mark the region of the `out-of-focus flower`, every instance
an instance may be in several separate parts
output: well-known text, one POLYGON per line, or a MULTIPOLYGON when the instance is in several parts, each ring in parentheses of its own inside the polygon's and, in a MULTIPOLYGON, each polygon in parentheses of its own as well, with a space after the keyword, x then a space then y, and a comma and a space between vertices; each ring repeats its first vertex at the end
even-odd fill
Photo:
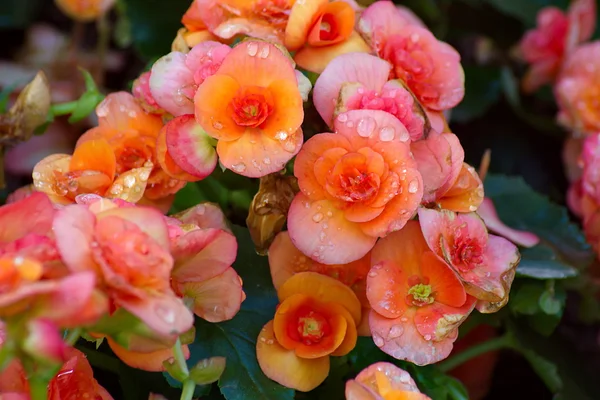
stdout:
MULTIPOLYGON (((174 353, 173 349, 174 343, 165 344, 157 343, 139 338, 132 339, 129 343, 129 348, 125 348, 109 337, 107 337, 107 342, 111 349, 118 358, 130 367, 146 371, 157 372, 166 371, 163 362, 174 357, 174 353)), ((190 355, 189 349, 187 344, 181 344, 181 350, 186 360, 190 355)))
POLYGON ((369 52, 370 48, 354 29, 355 24, 356 12, 350 3, 343 1, 309 0, 307 1, 296 1, 292 7, 287 25, 285 29, 285 46, 291 51, 297 51, 294 58, 300 67, 313 72, 320 73, 324 70, 328 63, 341 54, 356 52, 369 52))
POLYGON ((217 71, 225 58, 232 50, 229 46, 213 41, 207 41, 194 46, 189 53, 172 52, 162 57, 153 64, 149 79, 150 93, 157 105, 175 116, 194 113, 194 106, 193 102, 198 86, 217 71))
POLYGON ((567 13, 555 7, 546 7, 539 11, 537 18, 537 27, 526 32, 520 44, 521 57, 531 65, 522 82, 523 90, 528 93, 534 92, 542 85, 553 82, 560 70, 564 57, 574 50, 576 46, 590 38, 594 32, 596 21, 596 7, 595 0, 574 0, 571 4, 567 13))
POLYGON ((227 168, 239 174, 250 177, 260 177, 281 170, 290 159, 299 151, 303 141, 302 131, 300 127, 304 117, 303 104, 295 71, 289 57, 274 45, 266 42, 250 40, 240 43, 227 55, 217 73, 207 78, 198 88, 194 101, 196 118, 202 127, 211 137, 218 139, 217 150, 221 163, 227 168))
POLYGON ((57 326, 51 321, 46 319, 41 318, 29 321, 27 325, 27 335, 23 341, 22 348, 28 355, 34 359, 42 361, 46 363, 56 364, 60 365, 67 361, 67 356, 68 346, 64 343, 57 326))
POLYGON ((439 111, 449 109, 457 105, 462 99, 464 95, 464 74, 460 61, 460 54, 449 45, 436 39, 430 31, 423 27, 416 25, 403 12, 399 11, 391 1, 377 1, 367 8, 361 15, 357 28, 379 57, 389 61, 393 66, 393 72, 395 77, 404 81, 424 107, 439 111))
POLYGON ((402 82, 398 80, 388 80, 392 67, 388 62, 377 57, 363 53, 351 53, 338 56, 330 62, 316 81, 313 93, 313 103, 325 122, 332 128, 336 116, 349 110, 360 109, 382 110, 390 113, 400 120, 407 130, 411 140, 418 140, 423 136, 426 116, 425 112, 409 91, 405 89, 402 82))
POLYGON ((337 117, 334 123, 336 134, 318 134, 307 141, 295 161, 294 170, 301 191, 293 201, 288 214, 288 230, 294 245, 306 255, 314 260, 324 264, 344 264, 360 259, 370 251, 377 239, 402 228, 414 215, 423 195, 423 183, 415 161, 411 155, 408 143, 401 139, 408 140, 407 128, 390 113, 378 110, 352 110, 337 117))
POLYGON ((55 4, 68 16, 78 21, 87 22, 98 18, 102 15, 109 11, 114 4, 116 0, 55 0, 55 4))
POLYGON ((558 121, 568 129, 578 133, 591 134, 600 131, 600 106, 597 99, 600 94, 600 49, 600 41, 594 41, 580 46, 571 53, 566 59, 560 74, 554 87, 555 96, 559 106, 558 121))
POLYGON ((260 332, 256 347, 258 361, 261 368, 268 377, 285 386, 304 392, 312 390, 324 381, 329 374, 330 364, 329 356, 344 356, 354 348, 357 338, 356 327, 361 318, 361 308, 360 303, 353 291, 337 280, 314 272, 302 272, 291 277, 278 289, 279 304, 274 319, 266 324, 260 332))
POLYGON ((423 236, 418 221, 409 221, 404 228, 380 240, 373 249, 371 257, 372 267, 367 277, 367 295, 372 309, 369 319, 374 343, 385 352, 395 358, 409 361, 419 365, 425 365, 437 362, 447 357, 458 334, 458 327, 467 317, 474 308, 476 299, 467 294, 461 282, 454 272, 430 250, 423 236))
POLYGON ((439 259, 447 263, 463 282, 466 292, 481 301, 477 306, 479 311, 488 313, 495 312, 507 303, 510 288, 516 272, 516 268, 520 260, 520 255, 516 246, 505 238, 488 234, 486 227, 482 219, 475 213, 456 214, 450 211, 421 208, 418 213, 420 225, 427 244, 439 259))
POLYGON ((283 229, 291 202, 299 190, 296 178, 279 173, 274 173, 261 178, 258 192, 253 199, 251 204, 246 222, 256 249, 258 253, 265 254, 277 234, 283 229))
POLYGON ((488 229, 508 239, 512 242, 524 247, 532 247, 536 245, 540 242, 540 238, 536 235, 530 232, 513 229, 509 227, 502 222, 497 214, 493 201, 489 198, 486 197, 476 212, 483 220, 488 229))
POLYGON ((388 362, 378 362, 367 367, 358 374, 355 379, 347 381, 345 390, 346 400, 431 400, 429 397, 421 393, 411 376, 405 371, 388 362))
POLYGON ((175 263, 171 276, 171 283, 176 293, 183 297, 193 299, 193 310, 196 315, 211 322, 221 322, 233 318, 239 310, 245 295, 242 289, 242 281, 232 266, 237 254, 237 242, 235 236, 227 231, 222 229, 219 223, 210 222, 207 226, 199 227, 196 223, 200 211, 205 212, 206 207, 203 203, 172 218, 168 218, 171 249, 175 263))
POLYGON ((72 272, 91 271, 97 276, 98 284, 109 297, 115 307, 125 309, 145 323, 152 331, 161 336, 174 337, 190 329, 193 323, 193 317, 180 298, 175 295, 170 286, 173 258, 170 253, 170 245, 167 225, 163 215, 153 209, 142 207, 109 208, 101 210, 76 204, 67 206, 57 212, 53 225, 57 246, 64 262, 72 272))
POLYGON ((133 83, 132 88, 132 92, 133 96, 137 99, 141 106, 146 112, 161 115, 166 112, 158 105, 151 92, 150 85, 150 81, 151 71, 146 71, 139 76, 133 83))
POLYGON ((192 48, 198 44, 207 41, 219 41, 219 38, 211 33, 204 24, 200 8, 196 0, 194 0, 186 12, 183 16, 181 21, 184 26, 184 28, 179 29, 175 38, 172 44, 172 51, 178 51, 186 54, 192 48))

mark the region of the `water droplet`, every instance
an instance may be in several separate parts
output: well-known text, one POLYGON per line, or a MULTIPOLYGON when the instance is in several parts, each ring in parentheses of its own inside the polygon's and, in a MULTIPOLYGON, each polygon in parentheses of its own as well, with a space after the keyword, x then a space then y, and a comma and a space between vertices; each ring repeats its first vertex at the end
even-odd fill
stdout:
POLYGON ((320 232, 319 237, 321 241, 324 241, 326 238, 326 233, 324 232, 320 232))
POLYGON ((388 337, 391 339, 399 337, 403 334, 404 330, 403 326, 399 325, 396 325, 392 326, 389 332, 388 337))
POLYGON ((223 128, 223 124, 218 121, 214 121, 213 123, 213 127, 218 130, 222 129, 223 128))
POLYGON ((409 320, 405 317, 402 317, 401 320, 401 322, 406 322, 409 320))
POLYGON ((387 126, 386 127, 382 127, 379 132, 379 136, 380 140, 385 142, 393 140, 395 135, 395 128, 387 126))
POLYGON ((346 126, 349 128, 353 128, 354 126, 354 122, 352 121, 347 121, 346 126))
POLYGON ((477 206, 474 205, 470 205, 469 208, 470 211, 473 212, 477 210, 477 206))
POLYGON ((376 346, 381 347, 384 345, 384 340, 379 334, 375 333, 373 333, 373 340, 376 346))
POLYGON ((273 339, 268 339, 266 342, 267 345, 272 345, 274 343, 273 339))
POLYGON ((286 131, 280 130, 282 131, 278 131, 275 135, 275 139, 280 140, 278 141, 283 141, 287 139, 288 138, 288 134, 286 131))
POLYGON ((13 263, 17 266, 19 266, 23 264, 24 262, 24 257, 22 256, 17 256, 13 259, 13 263))
POLYGON ((432 339, 431 335, 424 335, 424 339, 428 341, 430 341, 432 339))
POLYGON ((263 162, 266 166, 267 165, 271 164, 271 161, 269 157, 265 157, 263 160, 263 162))
POLYGON ((155 309, 155 311, 159 318, 161 318, 164 322, 168 324, 172 324, 175 322, 176 318, 175 312, 173 310, 162 305, 158 305, 155 309))
POLYGON ((313 221, 318 223, 319 222, 323 219, 323 214, 319 212, 319 213, 314 214, 312 218, 313 221))
POLYGON ((117 183, 113 185, 110 191, 111 194, 116 195, 120 194, 123 190, 123 186, 120 184, 117 183))
POLYGON ((265 45, 261 50, 258 56, 263 59, 265 59, 269 56, 270 52, 270 48, 269 45, 265 45))
POLYGON ((250 42, 247 46, 247 52, 249 56, 253 57, 257 54, 258 50, 258 44, 255 42, 250 42))
POLYGON ((371 269, 368 274, 369 277, 375 277, 377 276, 377 272, 375 270, 371 269))
POLYGON ((146 181, 148 180, 150 175, 150 171, 148 170, 144 170, 138 174, 138 176, 142 181, 146 181))
POLYGON ((233 171, 238 172, 240 173, 245 171, 246 169, 246 165, 242 162, 241 162, 237 164, 233 164, 231 167, 233 171))
POLYGON ((339 122, 343 122, 342 123, 347 121, 348 120, 348 116, 344 113, 340 114, 339 114, 337 118, 339 122))
POLYGON ((124 183, 125 187, 129 188, 133 187, 136 181, 135 177, 133 175, 129 175, 124 178, 124 183))
POLYGON ((410 139, 410 135, 409 135, 408 131, 403 129, 400 133, 399 132, 398 138, 401 142, 405 142, 409 140, 410 139))
POLYGON ((260 341, 262 342, 266 342, 266 339, 264 337, 260 337, 260 341))
POLYGON ((41 173, 36 171, 32 173, 32 178, 35 180, 39 180, 41 177, 41 173))
POLYGON ((377 125, 375 120, 371 117, 367 117, 363 119, 362 119, 358 122, 357 129, 357 133, 362 137, 370 137, 377 125))
POLYGON ((327 211, 326 215, 328 216, 326 217, 332 217, 333 215, 334 214, 330 211, 327 211))
POLYGON ((419 185, 417 179, 413 179, 409 184, 408 187, 408 191, 413 194, 417 192, 418 190, 419 185))
POLYGON ((288 152, 292 153, 296 151, 296 145, 293 140, 291 140, 281 141, 283 149, 288 152))

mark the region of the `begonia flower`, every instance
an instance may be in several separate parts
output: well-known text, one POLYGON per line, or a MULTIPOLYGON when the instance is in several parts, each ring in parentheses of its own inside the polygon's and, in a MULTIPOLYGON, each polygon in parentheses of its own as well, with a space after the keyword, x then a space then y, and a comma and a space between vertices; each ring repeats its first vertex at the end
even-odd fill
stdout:
POLYGON ((596 7, 595 0, 573 0, 567 13, 556 7, 551 6, 541 9, 537 15, 537 27, 527 31, 520 43, 520 53, 524 60, 531 65, 523 79, 523 90, 528 93, 533 92, 543 85, 554 81, 560 70, 565 56, 574 50, 576 46, 590 39, 594 31, 596 22, 596 7))
MULTIPOLYGON (((109 337, 107 337, 107 342, 114 354, 124 363, 133 368, 139 369, 152 372, 165 372, 163 362, 174 357, 174 352, 173 345, 165 345, 150 343, 147 341, 140 341, 139 345, 135 340, 132 345, 130 342, 129 348, 125 348, 109 337)), ((187 344, 182 344, 181 349, 185 359, 189 359, 190 353, 189 348, 187 344)))
POLYGON ((154 209, 142 207, 108 208, 94 213, 95 209, 79 204, 66 206, 57 212, 53 225, 57 246, 64 262, 72 272, 91 271, 97 276, 98 284, 117 308, 121 307, 140 319, 156 334, 164 336, 175 336, 189 330, 193 323, 193 317, 180 298, 175 295, 170 286, 171 273, 173 266, 167 225, 163 215, 154 209))
POLYGON ((351 289, 335 279, 313 272, 302 272, 291 277, 277 290, 280 303, 275 313, 274 319, 265 325, 259 335, 256 347, 259 365, 266 376, 285 386, 304 392, 312 390, 324 381, 329 374, 330 364, 330 356, 342 356, 347 354, 354 348, 357 338, 356 327, 361 318, 361 306, 359 300, 351 289))
POLYGON ((380 240, 373 249, 371 256, 372 267, 367 277, 367 295, 372 309, 369 319, 374 343, 386 353, 397 359, 406 360, 419 365, 431 364, 446 358, 450 353, 458 334, 458 327, 467 317, 474 308, 476 299, 467 294, 463 285, 452 269, 437 257, 429 248, 417 221, 409 221, 404 228, 380 240))
POLYGON ((114 5, 116 0, 55 0, 55 3, 60 10, 70 17, 77 21, 87 22, 98 18, 110 10, 110 8, 114 5))
POLYGON ((423 195, 423 182, 407 143, 408 137, 406 127, 390 113, 378 110, 353 110, 338 116, 334 122, 335 134, 318 134, 309 139, 295 160, 294 171, 301 191, 293 201, 288 214, 288 228, 290 237, 295 246, 306 255, 316 261, 325 264, 345 264, 362 258, 371 250, 377 239, 402 228, 414 215, 423 195))
POLYGON ((291 51, 297 51, 294 58, 300 67, 313 72, 321 73, 332 59, 341 54, 356 52, 369 52, 370 48, 354 29, 355 24, 356 12, 350 3, 344 1, 314 0, 296 1, 290 11, 289 20, 285 29, 285 46, 291 51))
POLYGON ((488 234, 486 227, 482 219, 476 213, 457 214, 447 210, 438 210, 422 208, 418 212, 420 225, 427 244, 437 257, 449 265, 462 281, 468 294, 478 299, 491 304, 477 308, 483 312, 495 312, 507 303, 510 288, 516 272, 516 268, 520 260, 520 255, 516 246, 505 238, 488 234))
POLYGON ((355 378, 346 382, 345 391, 346 400, 431 400, 429 397, 421 393, 409 373, 388 362, 379 362, 371 365, 360 372, 355 378))
POLYGON ((577 133, 592 134, 600 131, 600 116, 597 98, 600 91, 600 70, 597 66, 600 59, 600 42, 596 41, 578 46, 566 59, 554 87, 554 93, 559 107, 558 122, 568 129, 577 133))
POLYGON ((287 55, 274 45, 266 42, 249 40, 239 44, 227 55, 217 72, 206 79, 198 88, 194 102, 196 119, 209 136, 218 139, 217 150, 221 164, 239 174, 250 177, 260 177, 283 169, 286 163, 299 151, 303 141, 302 131, 300 127, 304 117, 303 102, 298 87, 298 82, 293 65, 287 55))
POLYGON ((425 108, 439 111, 452 108, 458 104, 464 96, 464 72, 460 63, 460 54, 448 44, 437 40, 429 30, 414 24, 389 0, 372 3, 362 14, 358 23, 358 29, 377 55, 392 64, 394 77, 403 80, 425 108))
POLYGON ((395 80, 388 80, 392 67, 388 62, 377 57, 363 53, 351 53, 338 56, 329 63, 315 83, 313 94, 313 102, 322 119, 332 128, 336 116, 349 110, 360 109, 382 110, 391 113, 400 120, 407 129, 411 140, 418 140, 423 136, 426 116, 424 111, 409 91, 405 89, 401 81, 395 80))

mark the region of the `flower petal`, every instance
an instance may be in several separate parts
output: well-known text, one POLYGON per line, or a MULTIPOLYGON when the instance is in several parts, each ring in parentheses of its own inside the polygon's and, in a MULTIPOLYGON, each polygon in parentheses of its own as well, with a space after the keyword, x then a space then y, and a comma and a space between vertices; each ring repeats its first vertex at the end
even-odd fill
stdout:
POLYGON ((327 0, 311 0, 305 1, 295 2, 291 9, 288 21, 285 30, 285 37, 284 42, 287 49, 291 51, 295 51, 304 45, 307 39, 311 26, 313 25, 314 17, 322 5, 327 3, 327 0))
POLYGON ((360 36, 357 32, 353 31, 349 38, 342 42, 328 46, 322 47, 305 47, 297 52, 293 60, 302 68, 312 72, 319 73, 323 72, 329 63, 342 54, 359 52, 364 53, 368 53, 371 51, 368 45, 360 36))
POLYGON ((540 240, 538 236, 530 232, 517 230, 510 228, 502 222, 497 214, 495 207, 491 199, 486 197, 476 212, 483 220, 488 229, 510 240, 511 241, 524 247, 532 247, 538 244, 540 240))
POLYGON ((436 302, 428 306, 417 309, 414 318, 414 323, 419 333, 423 336, 425 340, 430 340, 439 341, 453 335, 457 330, 460 325, 468 316, 474 308, 477 300, 473 296, 469 296, 461 307, 452 307, 436 302))
MULTIPOLYGON (((174 353, 172 348, 166 348, 146 353, 130 351, 121 346, 109 337, 106 337, 107 341, 111 349, 118 358, 130 367, 143 370, 143 371, 158 372, 166 371, 162 363, 174 357, 174 353)), ((187 360, 191 354, 187 345, 182 345, 181 348, 185 358, 187 360)))
POLYGON ((152 67, 149 83, 151 92, 157 104, 162 108, 175 116, 186 114, 194 114, 193 91, 190 98, 182 94, 182 90, 194 83, 193 71, 186 65, 186 55, 179 52, 172 52, 158 59, 152 67))
POLYGON ((9 242, 20 238, 28 234, 37 234, 44 235, 49 233, 52 228, 56 210, 54 208, 47 195, 43 193, 32 193, 31 195, 21 200, 0 207, 0 242, 9 242))

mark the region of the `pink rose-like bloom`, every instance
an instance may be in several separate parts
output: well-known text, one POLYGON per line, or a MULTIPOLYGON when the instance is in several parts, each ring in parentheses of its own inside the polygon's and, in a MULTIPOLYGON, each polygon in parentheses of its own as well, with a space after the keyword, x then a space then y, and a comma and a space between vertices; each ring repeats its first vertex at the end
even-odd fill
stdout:
POLYGON ((430 400, 430 398, 420 392, 416 384, 409 373, 388 362, 378 362, 367 367, 358 374, 355 379, 347 381, 345 390, 346 400, 384 400, 389 398, 409 400, 430 400))
POLYGON ((507 303, 509 291, 516 272, 516 267, 520 259, 520 255, 516 246, 506 239, 495 235, 489 235, 482 219, 475 213, 458 214, 447 210, 438 210, 421 208, 418 213, 422 231, 429 248, 435 253, 438 258, 448 264, 461 279, 468 294, 480 300, 476 307, 481 312, 495 312, 507 303))
POLYGON ((458 104, 464 96, 464 74, 460 61, 460 54, 449 45, 436 39, 430 31, 423 27, 414 24, 403 12, 399 11, 391 1, 378 1, 369 6, 362 14, 358 24, 358 29, 363 36, 375 51, 378 56, 390 62, 393 66, 393 73, 396 78, 403 80, 423 105, 430 109, 440 111, 452 108, 458 104))
POLYGON ((173 258, 170 253, 170 245, 167 225, 162 214, 154 209, 144 207, 100 208, 96 214, 85 205, 75 204, 68 206, 57 212, 53 225, 58 248, 64 262, 71 271, 91 271, 95 273, 104 291, 116 307, 121 307, 137 317, 158 335, 166 337, 178 335, 189 330, 193 323, 193 316, 181 299, 177 297, 170 287, 171 271, 173 267, 173 258))
POLYGON ((583 227, 588 241, 597 252, 600 247, 600 151, 600 134, 596 134, 586 137, 584 142, 581 156, 583 168, 583 173, 579 182, 576 182, 570 194, 570 201, 582 217, 583 227))
POLYGON ((398 80, 388 80, 392 67, 388 62, 377 57, 364 53, 348 53, 336 57, 325 69, 316 81, 313 93, 313 101, 317 110, 328 125, 333 128, 334 117, 349 110, 361 109, 382 110, 392 114, 401 121, 408 131, 404 139, 419 140, 423 135, 424 120, 423 112, 415 101, 413 97, 398 80))
POLYGON ((523 83, 524 91, 530 93, 536 90, 542 85, 553 82, 561 67, 564 56, 573 50, 578 44, 590 39, 595 28, 596 18, 596 9, 595 0, 574 0, 566 13, 555 7, 545 7, 537 14, 537 27, 525 33, 520 45, 520 51, 524 60, 531 65, 524 78, 523 83))
POLYGON ((597 100, 600 96, 600 41, 594 41, 580 46, 567 57, 560 74, 554 87, 554 92, 559 108, 558 120, 565 128, 579 133, 592 134, 600 131, 600 104, 597 100))
POLYGON ((132 93, 135 98, 139 101, 141 105, 144 110, 150 113, 162 114, 164 112, 158 104, 154 98, 151 92, 150 87, 150 82, 151 70, 143 73, 134 81, 132 89, 132 93))
POLYGON ((216 72, 227 55, 232 49, 228 46, 214 41, 205 41, 192 48, 190 52, 186 54, 179 52, 172 52, 162 57, 153 65, 149 81, 150 93, 157 105, 175 116, 186 114, 194 114, 194 98, 197 88, 207 78, 216 72))
POLYGON ((237 240, 224 225, 224 217, 218 208, 209 204, 200 204, 168 219, 171 250, 176 264, 171 275, 173 289, 182 296, 194 299, 194 313, 205 320, 212 322, 219 322, 231 319, 236 315, 245 297, 242 287, 242 281, 236 272, 231 266, 236 259, 237 251, 237 240))

